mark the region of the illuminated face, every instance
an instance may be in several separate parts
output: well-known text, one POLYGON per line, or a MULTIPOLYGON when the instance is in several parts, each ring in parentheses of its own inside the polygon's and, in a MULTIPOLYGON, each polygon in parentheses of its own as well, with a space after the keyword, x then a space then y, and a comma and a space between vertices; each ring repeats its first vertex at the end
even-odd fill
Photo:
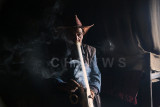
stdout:
POLYGON ((77 28, 76 35, 76 40, 81 43, 82 43, 83 37, 83 32, 82 28, 77 28))

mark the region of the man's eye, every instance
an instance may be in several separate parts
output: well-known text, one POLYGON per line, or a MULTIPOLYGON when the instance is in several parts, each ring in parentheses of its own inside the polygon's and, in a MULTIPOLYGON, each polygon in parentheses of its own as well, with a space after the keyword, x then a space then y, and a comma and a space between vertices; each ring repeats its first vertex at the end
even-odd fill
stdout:
POLYGON ((82 33, 78 33, 78 35, 82 35, 82 33))

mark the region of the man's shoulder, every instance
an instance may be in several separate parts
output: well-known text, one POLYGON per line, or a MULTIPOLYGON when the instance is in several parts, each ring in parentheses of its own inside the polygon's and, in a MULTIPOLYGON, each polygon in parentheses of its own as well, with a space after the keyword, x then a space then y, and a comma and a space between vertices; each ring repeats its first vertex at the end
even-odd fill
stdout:
POLYGON ((96 48, 92 46, 86 44, 82 44, 83 46, 83 47, 97 51, 96 50, 96 48))
POLYGON ((91 55, 91 53, 94 54, 96 53, 96 48, 92 46, 86 44, 82 44, 84 48, 84 50, 89 52, 91 55))

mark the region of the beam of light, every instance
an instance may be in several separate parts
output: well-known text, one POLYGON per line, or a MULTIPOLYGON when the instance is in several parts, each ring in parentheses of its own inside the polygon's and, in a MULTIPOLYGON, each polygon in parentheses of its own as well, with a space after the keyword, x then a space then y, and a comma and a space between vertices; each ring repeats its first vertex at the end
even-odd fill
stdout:
POLYGON ((154 49, 160 52, 160 0, 151 0, 150 11, 151 16, 151 20, 152 34, 153 41, 154 47, 154 49))

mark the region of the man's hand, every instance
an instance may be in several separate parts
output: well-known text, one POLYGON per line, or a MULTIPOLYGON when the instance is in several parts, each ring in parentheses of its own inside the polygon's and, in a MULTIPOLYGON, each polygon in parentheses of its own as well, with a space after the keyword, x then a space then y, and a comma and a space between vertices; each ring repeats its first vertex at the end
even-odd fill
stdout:
POLYGON ((90 90, 91 94, 91 98, 94 99, 95 95, 94 91, 92 90, 90 90))
POLYGON ((60 90, 65 91, 70 93, 71 92, 75 92, 78 88, 79 86, 80 88, 79 82, 78 84, 75 80, 71 79, 69 82, 65 83, 60 83, 58 87, 60 90))

